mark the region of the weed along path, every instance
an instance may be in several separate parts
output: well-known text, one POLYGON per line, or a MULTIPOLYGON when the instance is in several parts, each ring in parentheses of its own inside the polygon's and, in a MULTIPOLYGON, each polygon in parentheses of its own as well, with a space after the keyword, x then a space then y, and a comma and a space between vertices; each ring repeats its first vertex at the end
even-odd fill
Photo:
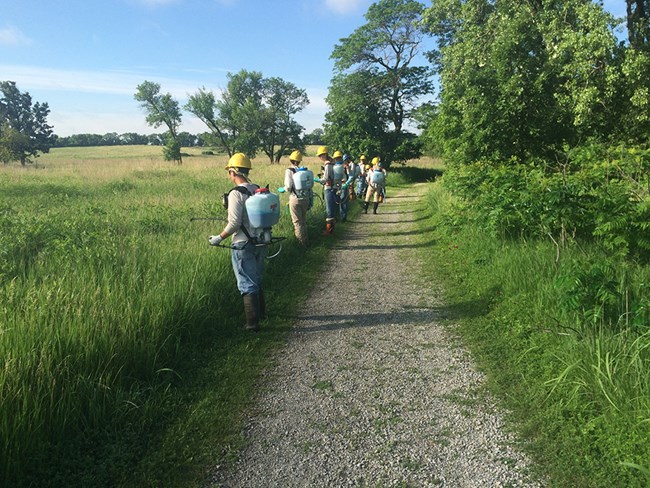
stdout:
POLYGON ((389 188, 390 196, 377 215, 362 213, 336 232, 346 231, 330 252, 328 268, 316 283, 310 300, 306 302, 286 345, 278 353, 273 370, 266 372, 245 433, 248 442, 235 465, 217 470, 211 481, 213 487, 332 487, 355 486, 463 487, 542 486, 527 477, 529 461, 517 448, 512 436, 505 429, 501 414, 485 392, 483 378, 451 332, 439 324, 441 304, 432 283, 423 283, 418 270, 418 254, 422 247, 435 245, 419 232, 417 222, 423 218, 422 198, 426 184, 406 189, 389 188))

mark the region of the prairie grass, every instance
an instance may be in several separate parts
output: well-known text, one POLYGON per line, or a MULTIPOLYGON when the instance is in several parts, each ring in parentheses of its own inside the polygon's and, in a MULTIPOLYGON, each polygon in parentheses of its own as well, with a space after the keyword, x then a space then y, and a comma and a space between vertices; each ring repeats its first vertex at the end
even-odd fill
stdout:
MULTIPOLYGON (((223 221, 190 221, 190 217, 226 217, 220 198, 231 186, 225 175, 226 156, 205 156, 192 149, 181 167, 162 160, 160 147, 123 147, 55 149, 38 159, 38 164, 26 167, 0 166, 0 480, 4 486, 142 486, 143 480, 166 479, 170 486, 204 474, 190 471, 201 465, 201 456, 219 459, 236 440, 241 405, 250 397, 253 382, 267 355, 285 331, 279 310, 291 311, 295 304, 282 297, 282 293, 298 298, 307 287, 326 249, 316 245, 307 254, 297 248, 290 218, 284 213, 273 234, 288 237, 280 256, 268 264, 267 281, 274 326, 256 338, 241 332, 242 310, 227 250, 207 246, 207 236, 223 229, 223 221), (174 458, 182 443, 193 446, 191 452, 174 458)), ((261 159, 253 161, 252 179, 260 185, 282 186, 285 164, 272 165, 261 159)), ((322 224, 322 210, 317 203, 308 223, 313 235, 322 224)), ((317 170, 315 157, 305 162, 317 170)))
POLYGON ((451 322, 459 325, 465 340, 490 378, 491 385, 511 411, 513 420, 552 486, 581 487, 646 487, 650 460, 650 332, 647 315, 649 267, 633 263, 609 263, 609 257, 596 247, 569 246, 559 251, 552 242, 497 238, 472 218, 471 209, 461 204, 446 191, 444 182, 433 186, 427 205, 435 215, 422 223, 423 228, 432 228, 439 245, 423 253, 427 272, 446 283, 446 314, 451 322))

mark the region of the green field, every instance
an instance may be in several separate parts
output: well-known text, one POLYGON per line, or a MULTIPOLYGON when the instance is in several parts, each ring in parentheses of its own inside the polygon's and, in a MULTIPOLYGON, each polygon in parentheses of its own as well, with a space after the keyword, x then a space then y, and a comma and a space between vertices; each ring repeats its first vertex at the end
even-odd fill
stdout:
MULTIPOLYGON (((216 356, 223 359, 210 367, 234 370, 233 376, 216 381, 214 402, 245 402, 251 374, 244 365, 238 373, 227 361, 260 361, 285 327, 278 321, 268 334, 254 340, 241 332, 242 309, 230 263, 230 251, 208 246, 206 237, 222 229, 224 222, 190 221, 190 217, 226 217, 220 201, 230 185, 224 170, 226 156, 203 156, 198 149, 188 149, 182 167, 163 161, 160 147, 55 148, 28 167, 9 165, 0 167, 0 361, 2 365, 0 376, 0 478, 2 486, 47 486, 87 486, 88 475, 96 486, 120 484, 120 470, 137 463, 156 442, 155 432, 163 433, 182 416, 178 411, 192 392, 188 375, 200 375, 202 357, 211 363, 216 356), (106 466, 96 466, 97 459, 105 459, 106 466)), ((300 266, 290 218, 284 213, 273 234, 288 237, 281 256, 268 264, 268 281, 279 294, 270 293, 272 303, 290 308, 282 296, 281 277, 293 272, 298 284, 311 279, 300 266)), ((260 184, 282 185, 285 166, 254 159, 252 179, 260 184)), ((221 441, 232 433, 237 408, 213 421, 221 441)), ((318 202, 310 220, 310 233, 317 234, 323 221, 318 202)), ((304 259, 316 263, 324 251, 316 245, 304 259)), ((157 439, 177 450, 184 437, 182 431, 174 442, 157 439)), ((314 157, 305 160, 317 170, 314 157)))

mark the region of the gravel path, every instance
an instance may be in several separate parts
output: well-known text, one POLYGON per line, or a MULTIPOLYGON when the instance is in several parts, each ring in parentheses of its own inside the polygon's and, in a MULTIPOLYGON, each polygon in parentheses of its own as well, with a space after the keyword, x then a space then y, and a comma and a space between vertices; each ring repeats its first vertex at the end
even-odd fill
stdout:
POLYGON ((226 471, 217 468, 210 486, 226 488, 245 487, 534 487, 542 485, 527 478, 529 460, 518 450, 513 437, 505 430, 502 416, 485 391, 483 375, 475 370, 471 359, 448 329, 439 324, 441 304, 430 282, 423 286, 417 273, 417 247, 431 244, 416 231, 418 215, 414 210, 427 186, 416 185, 415 190, 392 194, 376 215, 362 214, 349 225, 331 255, 329 270, 316 286, 311 299, 306 302, 285 347, 279 351, 274 369, 265 375, 258 395, 259 399, 245 432, 248 442, 239 462, 226 471))

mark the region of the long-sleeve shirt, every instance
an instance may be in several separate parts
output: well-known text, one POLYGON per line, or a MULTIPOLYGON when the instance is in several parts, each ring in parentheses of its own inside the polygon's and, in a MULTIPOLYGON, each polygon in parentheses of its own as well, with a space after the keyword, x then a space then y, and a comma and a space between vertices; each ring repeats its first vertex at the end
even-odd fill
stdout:
MULTIPOLYGON (((242 243, 248 240, 248 238, 242 229, 243 226, 247 232, 251 233, 251 229, 250 224, 245 206, 245 202, 250 197, 236 190, 230 192, 228 196, 228 222, 223 231, 232 234, 232 244, 242 243)), ((250 194, 254 193, 258 186, 251 183, 239 184, 238 186, 246 188, 250 194)))

